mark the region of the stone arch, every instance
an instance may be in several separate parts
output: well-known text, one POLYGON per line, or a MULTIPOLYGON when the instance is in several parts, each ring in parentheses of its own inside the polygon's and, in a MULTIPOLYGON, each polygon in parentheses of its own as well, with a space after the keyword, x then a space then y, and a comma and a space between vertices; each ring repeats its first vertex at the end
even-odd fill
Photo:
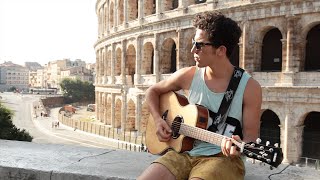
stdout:
POLYGON ((167 74, 172 73, 176 71, 176 44, 174 40, 170 38, 167 38, 163 43, 161 47, 160 56, 160 61, 159 65, 160 69, 159 72, 162 74, 167 74))
POLYGON ((106 106, 107 110, 106 116, 107 120, 106 118, 106 123, 107 125, 111 125, 111 119, 112 119, 111 115, 112 105, 111 100, 112 102, 111 97, 107 97, 107 102, 106 106))
POLYGON ((138 18, 138 0, 131 0, 129 1, 128 2, 128 21, 130 21, 134 20, 138 18))
POLYGON ((127 105, 127 117, 126 126, 126 130, 135 130, 136 113, 136 108, 135 104, 132 99, 130 99, 127 105))
POLYGON ((109 27, 110 29, 114 27, 114 2, 112 2, 114 1, 110 2, 109 7, 109 27))
POLYGON ((143 8, 143 12, 144 16, 149 16, 147 15, 155 14, 156 12, 156 0, 144 0, 143 4, 144 4, 143 8))
POLYGON ((153 66, 154 52, 154 48, 152 43, 150 42, 148 42, 144 44, 143 49, 142 61, 141 68, 141 74, 152 74, 153 72, 153 66))
POLYGON ((192 4, 199 4, 207 2, 205 1, 207 0, 189 0, 189 4, 190 2, 191 1, 194 3, 192 4))
POLYGON ((116 60, 114 70, 116 76, 119 76, 121 73, 121 67, 122 57, 121 59, 122 52, 121 48, 117 48, 116 53, 116 60))
POLYGON ((307 71, 319 71, 320 69, 320 54, 319 49, 320 51, 320 23, 309 29, 311 30, 307 33, 306 40, 305 53, 305 57, 304 70, 307 71))
POLYGON ((150 113, 148 109, 148 106, 146 102, 145 101, 142 105, 141 115, 141 119, 140 128, 141 133, 144 133, 146 130, 147 124, 149 119, 150 113))
POLYGON ((103 7, 99 9, 99 35, 102 35, 103 34, 104 26, 104 18, 103 14, 104 16, 103 7))
POLYGON ((111 61, 112 63, 111 54, 111 50, 108 50, 107 53, 107 68, 106 66, 107 70, 107 76, 111 76, 111 61))
POLYGON ((320 155, 320 139, 319 141, 320 133, 320 112, 313 111, 309 113, 308 113, 306 117, 304 122, 303 139, 302 153, 302 157, 305 157, 319 159, 320 155))
POLYGON ((123 0, 119 0, 118 3, 118 10, 119 8, 118 12, 119 18, 119 23, 118 21, 119 25, 120 25, 124 23, 124 1, 123 0))
POLYGON ((130 44, 127 49, 126 54, 126 60, 127 62, 125 63, 126 67, 126 75, 129 75, 134 76, 135 72, 136 56, 136 51, 134 45, 130 44))
POLYGON ((121 128, 121 119, 122 105, 122 101, 120 99, 116 99, 115 106, 115 123, 114 127, 117 128, 121 128))
POLYGON ((273 28, 266 32, 262 41, 261 58, 261 71, 281 71, 282 67, 282 44, 281 39, 282 41, 282 35, 278 28, 273 28))
POLYGON ((269 141, 272 145, 276 143, 278 143, 280 148, 280 135, 281 131, 279 126, 280 124, 280 120, 277 114, 272 111, 273 110, 267 109, 262 113, 260 121, 261 122, 260 127, 260 137, 262 141, 262 143, 266 143, 264 142, 269 141))
POLYGON ((178 0, 164 0, 163 4, 164 8, 164 11, 167 11, 172 10, 178 8, 179 4, 178 0))

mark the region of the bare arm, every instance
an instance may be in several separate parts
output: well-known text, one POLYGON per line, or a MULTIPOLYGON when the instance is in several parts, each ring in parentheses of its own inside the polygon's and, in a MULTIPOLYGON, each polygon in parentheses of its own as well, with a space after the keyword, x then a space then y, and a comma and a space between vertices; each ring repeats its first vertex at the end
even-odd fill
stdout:
MULTIPOLYGON (((243 112, 243 139, 242 141, 247 142, 255 141, 258 136, 260 127, 260 118, 262 99, 262 92, 261 87, 258 82, 251 78, 250 78, 247 85, 244 93, 243 112)), ((236 146, 232 146, 232 142, 226 139, 223 139, 221 145, 223 154, 227 156, 239 156, 240 152, 236 150, 236 146)), ((232 136, 232 138, 238 141, 241 141, 240 137, 238 136, 232 136)))
POLYGON ((260 85, 258 82, 251 78, 248 82, 247 86, 245 90, 244 98, 243 111, 243 141, 246 142, 254 141, 258 138, 260 129, 260 117, 261 113, 262 95, 262 90, 260 85))
POLYGON ((157 132, 156 132, 160 141, 167 141, 170 139, 171 135, 171 130, 164 120, 163 121, 159 111, 159 96, 170 91, 177 91, 181 89, 189 89, 190 86, 192 81, 193 76, 195 69, 195 67, 187 67, 189 68, 185 68, 181 69, 174 73, 167 79, 159 82, 149 88, 146 93, 146 100, 148 104, 149 110, 155 122, 155 124, 157 128, 157 132))

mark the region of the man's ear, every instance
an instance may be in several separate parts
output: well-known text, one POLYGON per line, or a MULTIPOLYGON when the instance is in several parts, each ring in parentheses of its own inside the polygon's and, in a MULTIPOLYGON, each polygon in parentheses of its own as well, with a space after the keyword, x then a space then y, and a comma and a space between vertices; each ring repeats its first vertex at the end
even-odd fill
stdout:
POLYGON ((227 48, 224 46, 219 46, 221 47, 217 48, 217 52, 216 50, 218 56, 225 56, 227 51, 227 48))

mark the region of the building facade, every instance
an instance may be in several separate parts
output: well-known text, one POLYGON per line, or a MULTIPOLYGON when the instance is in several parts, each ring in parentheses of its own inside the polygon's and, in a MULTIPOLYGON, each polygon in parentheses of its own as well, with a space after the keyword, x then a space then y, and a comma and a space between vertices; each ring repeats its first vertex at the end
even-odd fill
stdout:
POLYGON ((145 90, 155 83, 167 78, 178 69, 189 66, 194 65, 193 56, 190 52, 195 31, 192 25, 192 21, 195 14, 205 11, 219 10, 227 16, 237 21, 243 32, 239 44, 232 57, 232 62, 248 71, 263 87, 263 102, 261 114, 261 122, 260 135, 263 141, 269 140, 273 143, 279 143, 284 153, 284 162, 293 163, 299 162, 301 157, 320 159, 320 126, 320 48, 320 0, 314 0, 155 0, 96 0, 96 12, 99 24, 97 41, 94 46, 96 53, 96 74, 95 81, 97 112, 97 119, 110 126, 124 130, 133 130, 140 133, 144 133, 149 114, 145 100, 145 90))
POLYGON ((19 91, 27 91, 29 86, 29 71, 27 68, 17 64, 15 64, 10 61, 0 64, 0 87, 1 91, 6 91, 14 87, 19 91))

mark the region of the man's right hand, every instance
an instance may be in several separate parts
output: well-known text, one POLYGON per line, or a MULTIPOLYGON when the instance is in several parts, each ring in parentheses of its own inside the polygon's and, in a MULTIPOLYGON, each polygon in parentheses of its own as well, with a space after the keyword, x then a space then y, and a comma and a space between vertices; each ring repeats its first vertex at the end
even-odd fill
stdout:
POLYGON ((167 125, 166 121, 161 118, 159 118, 156 122, 156 133, 160 142, 166 142, 170 140, 171 139, 172 131, 168 124, 167 125))

